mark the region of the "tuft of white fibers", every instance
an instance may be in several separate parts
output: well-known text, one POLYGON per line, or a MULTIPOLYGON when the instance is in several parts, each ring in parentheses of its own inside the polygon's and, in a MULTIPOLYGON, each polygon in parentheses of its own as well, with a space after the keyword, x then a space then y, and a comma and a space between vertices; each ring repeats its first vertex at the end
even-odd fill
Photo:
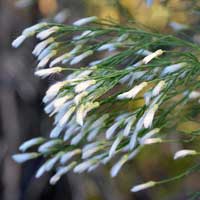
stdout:
POLYGON ((200 98, 200 92, 198 91, 192 91, 191 93, 190 91, 189 98, 190 99, 196 99, 200 98))
POLYGON ((54 185, 60 180, 61 176, 62 176, 68 172, 72 169, 73 169, 76 164, 76 161, 73 162, 68 165, 63 167, 59 167, 55 175, 51 177, 50 182, 51 185, 54 185))
POLYGON ((120 133, 118 137, 117 135, 117 137, 114 141, 109 151, 109 157, 113 157, 113 156, 116 152, 117 148, 122 140, 123 139, 123 135, 121 134, 120 133))
POLYGON ((32 52, 34 54, 32 55, 38 56, 47 46, 48 45, 51 43, 52 43, 56 40, 52 37, 49 38, 41 42, 36 45, 32 52))
POLYGON ((68 58, 70 58, 71 54, 67 53, 64 54, 56 58, 51 62, 49 66, 51 67, 59 63, 68 58))
POLYGON ((73 171, 76 173, 81 173, 85 171, 89 168, 94 164, 94 160, 88 159, 90 160, 87 160, 79 164, 75 167, 73 171))
POLYGON ((35 73, 36 76, 40 76, 40 77, 44 78, 48 76, 56 73, 59 73, 64 69, 60 67, 53 67, 55 68, 51 68, 45 69, 37 70, 35 73))
POLYGON ((179 64, 175 64, 168 66, 167 65, 161 73, 161 76, 163 76, 176 72, 182 68, 187 64, 185 63, 177 63, 179 64))
POLYGON ((45 22, 40 22, 42 23, 39 23, 30 27, 29 27, 25 29, 24 30, 22 33, 23 35, 27 36, 31 35, 40 29, 43 28, 49 24, 45 22))
POLYGON ((23 35, 21 35, 15 39, 12 43, 12 45, 14 48, 18 48, 25 40, 27 37, 23 35))
POLYGON ((41 40, 43 40, 50 36, 51 35, 59 30, 59 27, 58 26, 54 26, 50 28, 42 31, 38 33, 36 37, 41 40))
POLYGON ((53 113, 54 109, 53 103, 55 103, 53 101, 49 103, 45 106, 44 111, 44 112, 48 114, 53 113))
POLYGON ((41 59, 37 66, 38 69, 41 68, 45 67, 46 64, 47 66, 47 64, 51 58, 55 56, 57 52, 54 50, 52 51, 47 55, 43 58, 41 59))
POLYGON ((76 105, 80 104, 80 103, 84 97, 86 97, 89 93, 86 91, 84 91, 75 96, 74 101, 74 102, 76 105))
POLYGON ((87 57, 93 54, 93 51, 91 50, 89 50, 75 57, 71 60, 70 65, 78 64, 78 63, 87 57))
POLYGON ((150 54, 143 59, 143 63, 146 64, 147 64, 153 59, 163 54, 164 52, 164 51, 160 49, 150 54))
POLYGON ((60 120, 59 123, 59 124, 62 128, 65 124, 66 126, 66 122, 67 123, 74 112, 76 108, 77 107, 73 106, 70 108, 69 109, 60 120))
POLYGON ((96 84, 96 80, 88 80, 81 82, 75 86, 75 92, 78 93, 85 91, 87 88, 95 84, 96 84))
POLYGON ((55 127, 54 128, 51 132, 50 134, 50 138, 57 138, 59 136, 63 129, 63 127, 62 127, 58 125, 55 127))
POLYGON ((20 145, 19 150, 23 152, 24 152, 30 148, 34 146, 42 144, 45 140, 45 139, 41 137, 36 137, 38 138, 33 138, 24 142, 24 143, 20 145))
POLYGON ((74 150, 73 150, 63 154, 60 159, 60 163, 64 165, 65 164, 71 159, 75 156, 81 154, 81 149, 76 149, 74 150))
POLYGON ((94 22, 98 20, 98 17, 94 16, 90 16, 92 17, 83 18, 78 20, 73 23, 73 25, 78 26, 82 26, 92 22, 94 22))
POLYGON ((48 90, 47 89, 46 94, 44 98, 43 97, 43 102, 46 103, 51 100, 57 95, 61 88, 65 86, 66 83, 67 85, 67 81, 61 81, 59 82, 58 82, 50 86, 48 90))
POLYGON ((146 82, 142 82, 142 83, 136 86, 127 92, 121 94, 117 96, 117 99, 121 99, 119 100, 126 99, 134 99, 139 92, 145 87, 149 84, 146 82))
POLYGON ((16 154, 12 156, 13 160, 18 163, 23 163, 27 161, 38 157, 39 156, 41 155, 38 153, 22 153, 20 154, 16 154))
POLYGON ((61 145, 62 144, 62 140, 58 139, 53 139, 55 140, 51 140, 39 146, 38 151, 38 152, 43 153, 47 153, 53 148, 55 147, 53 146, 61 145))
POLYGON ((153 123, 154 116, 158 108, 158 104, 156 104, 151 108, 149 109, 144 117, 144 127, 146 128, 150 128, 152 125, 152 121, 153 123))
POLYGON ((139 191, 147 189, 155 186, 156 184, 156 182, 152 181, 148 181, 150 182, 146 182, 146 183, 134 186, 131 190, 131 192, 139 192, 139 191))
POLYGON ((85 104, 81 104, 77 110, 76 115, 76 121, 79 125, 83 126, 84 118, 86 117, 87 113, 91 111, 91 110, 96 108, 99 107, 100 103, 99 105, 99 102, 88 102, 85 104))
POLYGON ((143 143, 141 144, 147 145, 159 143, 162 143, 164 141, 160 138, 150 138, 143 140, 143 143))
POLYGON ((175 153, 174 158, 174 160, 182 158, 188 156, 192 155, 196 155, 199 153, 194 150, 190 150, 184 149, 185 150, 181 150, 175 153))
POLYGON ((160 94, 160 93, 163 89, 164 88, 166 83, 164 82, 166 81, 160 81, 154 88, 152 91, 152 96, 156 96, 160 94))
POLYGON ((110 172, 111 176, 112 177, 118 176, 117 175, 122 167, 128 159, 128 155, 124 155, 112 168, 110 172))

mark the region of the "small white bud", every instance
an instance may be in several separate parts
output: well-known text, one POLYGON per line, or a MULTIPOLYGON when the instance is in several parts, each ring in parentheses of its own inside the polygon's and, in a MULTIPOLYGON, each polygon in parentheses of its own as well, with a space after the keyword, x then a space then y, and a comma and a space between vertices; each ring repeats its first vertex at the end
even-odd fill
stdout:
POLYGON ((133 192, 139 192, 139 191, 153 187, 156 185, 156 182, 152 181, 148 181, 150 182, 146 182, 146 183, 135 186, 130 190, 133 192))
POLYGON ((190 150, 184 149, 186 150, 181 150, 175 153, 174 158, 174 160, 182 158, 190 155, 194 155, 199 154, 194 150, 190 150))
POLYGON ((189 95, 189 99, 195 99, 200 98, 200 92, 196 91, 192 91, 189 95))
POLYGON ((60 67, 53 67, 55 68, 51 68, 45 69, 37 70, 35 73, 36 76, 40 76, 40 77, 44 78, 48 76, 56 73, 59 73, 64 69, 60 67))
POLYGON ((165 86, 165 81, 160 81, 154 88, 152 92, 152 96, 156 96, 159 95, 162 90, 165 86))
POLYGON ((143 140, 143 143, 141 144, 148 145, 157 143, 161 143, 164 141, 160 138, 150 138, 143 140))
POLYGON ((147 56, 143 59, 144 64, 148 64, 151 60, 163 54, 164 52, 160 49, 151 54, 147 56))
POLYGON ((96 84, 96 80, 86 80, 88 81, 84 81, 76 85, 75 90, 76 93, 79 93, 84 91, 89 87, 95 84, 96 84))
POLYGON ((50 38, 49 38, 37 44, 32 52, 33 54, 33 55, 37 56, 48 46, 46 45, 50 45, 49 44, 54 42, 54 38, 52 37, 50 38))
POLYGON ((78 26, 86 25, 86 24, 97 21, 99 19, 95 16, 90 16, 92 17, 83 18, 78 20, 73 23, 73 25, 78 26))
POLYGON ((144 118, 144 127, 146 128, 150 128, 152 125, 153 120, 156 110, 157 112, 158 106, 156 103, 151 109, 150 107, 150 109, 147 113, 144 118))
POLYGON ((27 37, 23 35, 21 35, 15 39, 12 43, 12 46, 15 48, 19 47, 25 40, 27 37))
POLYGON ((94 51, 90 50, 88 51, 87 51, 75 57, 71 60, 70 65, 78 64, 78 63, 87 57, 93 54, 93 52, 94 51))
POLYGON ((74 101, 77 106, 81 101, 82 99, 88 95, 88 92, 86 91, 84 91, 75 96, 74 101))
POLYGON ((16 154, 12 156, 13 160, 18 163, 23 163, 29 160, 36 158, 41 154, 38 153, 24 153, 20 154, 16 154))
POLYGON ((128 159, 128 157, 129 156, 125 155, 112 167, 110 174, 111 174, 111 178, 112 177, 118 176, 117 175, 119 172, 121 168, 128 159))
POLYGON ((132 89, 127 92, 121 94, 116 97, 121 100, 122 99, 130 99, 130 98, 134 99, 139 92, 145 87, 146 87, 148 83, 146 82, 144 82, 136 86, 132 89))
POLYGON ((164 69, 161 73, 161 76, 163 76, 176 72, 182 68, 187 64, 185 63, 177 63, 179 64, 175 64, 165 67, 164 69))
POLYGON ((74 106, 70 108, 60 120, 59 123, 59 124, 62 128, 65 124, 66 126, 66 122, 67 123, 74 112, 76 108, 75 106, 74 106))
POLYGON ((28 36, 34 34, 32 33, 36 33, 36 31, 48 25, 46 22, 42 22, 40 23, 39 23, 30 27, 29 27, 25 29, 24 30, 22 33, 23 35, 28 36))
POLYGON ((43 40, 44 39, 45 39, 51 35, 59 30, 59 27, 58 26, 54 26, 50 28, 42 31, 38 33, 36 37, 39 39, 43 40))
POLYGON ((38 138, 33 138, 29 140, 24 142, 24 143, 20 145, 19 150, 23 152, 24 152, 30 148, 36 145, 38 145, 42 144, 45 140, 45 139, 41 137, 36 137, 38 138))

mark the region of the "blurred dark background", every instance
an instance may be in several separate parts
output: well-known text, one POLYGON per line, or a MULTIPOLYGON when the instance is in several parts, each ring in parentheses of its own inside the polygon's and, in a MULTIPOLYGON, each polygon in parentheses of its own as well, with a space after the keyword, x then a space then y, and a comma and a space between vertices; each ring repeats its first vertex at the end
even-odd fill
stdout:
MULTIPOLYGON (((51 19, 60 11, 65 10, 65 14, 64 23, 70 23, 74 20, 90 14, 113 18, 119 20, 121 13, 111 4, 106 4, 105 0, 101 2, 93 0, 84 1, 82 0, 44 0, 34 1, 27 6, 24 3, 18 4, 13 0, 0 0, 0 108, 0 199, 3 200, 135 200, 161 200, 179 200, 187 199, 186 195, 192 191, 200 188, 198 179, 200 178, 197 174, 189 178, 183 183, 177 183, 168 185, 136 194, 129 193, 129 191, 133 184, 137 184, 148 180, 153 177, 157 180, 173 175, 183 167, 189 165, 190 161, 180 161, 178 164, 172 163, 172 150, 180 149, 181 146, 166 146, 161 148, 157 145, 150 148, 138 158, 125 166, 120 174, 117 178, 113 179, 109 177, 109 166, 100 168, 88 175, 76 175, 70 173, 62 178, 60 182, 54 186, 50 186, 48 182, 53 172, 48 174, 37 180, 33 176, 43 160, 40 159, 29 162, 21 166, 12 161, 11 155, 17 152, 18 146, 24 141, 33 137, 40 136, 47 136, 51 128, 51 121, 43 112, 42 98, 48 85, 53 81, 53 77, 47 80, 40 80, 36 77, 33 74, 36 61, 30 53, 36 43, 34 39, 25 42, 23 46, 16 50, 11 47, 12 40, 19 35, 22 30, 44 18, 51 19), (160 160, 163 156, 165 158, 161 165, 160 160)), ((160 12, 157 18, 153 17, 151 23, 157 27, 166 30, 166 26, 167 21, 170 16, 170 12, 157 4, 157 8, 153 8, 150 13, 144 12, 137 19, 143 22, 147 21, 145 16, 149 17, 156 9, 160 12)), ((188 20, 184 11, 180 11, 173 19, 177 19, 182 23, 188 20)), ((133 6, 129 0, 122 3, 129 7, 129 3, 133 6)), ((179 1, 174 0, 174 4, 179 1)), ((145 6, 140 9, 146 9, 145 6)))

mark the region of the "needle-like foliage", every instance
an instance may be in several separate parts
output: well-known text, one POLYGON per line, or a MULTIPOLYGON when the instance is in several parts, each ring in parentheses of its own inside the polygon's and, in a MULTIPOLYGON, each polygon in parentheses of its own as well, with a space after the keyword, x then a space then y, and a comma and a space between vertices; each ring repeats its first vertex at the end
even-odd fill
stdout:
MULTIPOLYGON (((71 25, 42 22, 26 29, 22 33, 12 44, 16 48, 29 37, 34 36, 40 40, 32 52, 38 59, 38 64, 35 71, 35 75, 44 78, 57 74, 63 74, 62 79, 50 86, 43 99, 44 110, 49 116, 54 118, 54 127, 46 140, 40 137, 32 139, 22 144, 19 149, 22 153, 13 156, 14 160, 20 163, 41 156, 46 159, 43 165, 37 170, 36 178, 40 176, 51 169, 56 168, 56 173, 49 182, 54 185, 62 175, 73 169, 74 173, 90 172, 100 165, 110 162, 116 155, 119 160, 114 163, 110 173, 112 177, 116 176, 124 164, 135 157, 145 146, 157 143, 176 142, 166 138, 178 122, 180 114, 186 105, 195 107, 198 103, 200 96, 199 86, 200 64, 198 58, 199 46, 191 42, 180 39, 171 35, 160 34, 128 26, 123 26, 107 20, 101 20, 94 16, 78 20, 71 25)), ((169 180, 156 182, 152 181, 132 188, 133 192, 181 178, 199 169, 199 165, 169 180)), ((198 151, 185 149, 175 154, 175 159, 191 155, 199 155, 198 151)), ((194 115, 191 109, 187 112, 187 116, 194 115)), ((196 137, 199 131, 192 133, 196 137)))

